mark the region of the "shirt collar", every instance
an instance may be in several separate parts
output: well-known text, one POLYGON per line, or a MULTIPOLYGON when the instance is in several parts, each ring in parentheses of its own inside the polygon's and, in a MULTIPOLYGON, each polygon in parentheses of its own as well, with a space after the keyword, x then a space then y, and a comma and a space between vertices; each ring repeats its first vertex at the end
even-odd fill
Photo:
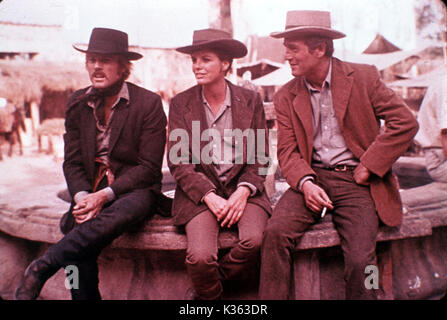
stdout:
MULTIPOLYGON (((229 84, 226 84, 226 88, 225 99, 222 105, 223 106, 231 107, 231 91, 228 85, 229 84)), ((203 103, 207 105, 209 105, 204 94, 203 90, 201 91, 202 99, 203 103)))
MULTIPOLYGON (((330 59, 329 62, 329 67, 328 72, 325 79, 323 83, 323 90, 326 86, 329 88, 331 87, 331 83, 332 65, 332 59, 330 59)), ((320 91, 313 86, 305 79, 304 78, 304 82, 309 91, 320 91)))
MULTIPOLYGON (((126 82, 124 82, 118 94, 117 99, 112 108, 116 107, 116 106, 121 99, 123 99, 128 102, 130 101, 128 86, 126 82)), ((87 101, 87 105, 91 106, 90 107, 94 108, 96 107, 98 102, 95 103, 94 101, 87 101)), ((86 93, 88 94, 89 93, 93 90, 93 87, 89 87, 86 93)))

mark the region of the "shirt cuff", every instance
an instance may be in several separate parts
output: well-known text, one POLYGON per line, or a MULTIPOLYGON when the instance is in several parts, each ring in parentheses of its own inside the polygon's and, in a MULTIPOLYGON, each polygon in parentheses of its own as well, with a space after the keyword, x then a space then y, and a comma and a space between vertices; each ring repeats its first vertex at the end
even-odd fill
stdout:
POLYGON ((106 193, 106 194, 108 201, 109 202, 114 200, 115 198, 115 194, 112 188, 111 187, 107 187, 102 190, 106 193))
POLYGON ((75 194, 73 199, 75 203, 76 203, 80 202, 83 198, 89 194, 89 192, 87 191, 80 191, 75 194))
POLYGON ((245 186, 249 188, 250 190, 250 197, 254 196, 256 194, 257 190, 257 189, 253 184, 246 182, 242 182, 237 185, 238 187, 241 186, 245 186))
POLYGON ((315 180, 313 176, 304 176, 299 182, 298 187, 300 191, 302 191, 302 187, 306 181, 312 180, 310 181, 314 182, 315 180))
POLYGON ((200 202, 204 203, 204 199, 208 194, 212 192, 216 192, 216 189, 212 189, 208 191, 207 191, 203 197, 201 198, 200 202))

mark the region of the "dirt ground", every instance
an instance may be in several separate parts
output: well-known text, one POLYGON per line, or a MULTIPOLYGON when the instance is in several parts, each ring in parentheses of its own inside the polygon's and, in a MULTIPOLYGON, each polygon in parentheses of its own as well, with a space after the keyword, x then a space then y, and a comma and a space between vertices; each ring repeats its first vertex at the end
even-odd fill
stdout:
MULTIPOLYGON (((37 145, 27 146, 23 147, 23 154, 21 157, 18 153, 17 146, 14 150, 14 153, 11 158, 4 154, 4 158, 0 163, 0 205, 6 204, 10 207, 14 207, 19 204, 22 208, 27 202, 30 205, 35 205, 40 201, 44 202, 45 198, 53 198, 60 191, 66 188, 65 182, 62 170, 62 159, 59 155, 60 148, 63 148, 62 142, 59 140, 55 147, 56 153, 52 155, 37 152, 37 145)), ((3 143, 2 147, 5 152, 7 146, 3 143)))

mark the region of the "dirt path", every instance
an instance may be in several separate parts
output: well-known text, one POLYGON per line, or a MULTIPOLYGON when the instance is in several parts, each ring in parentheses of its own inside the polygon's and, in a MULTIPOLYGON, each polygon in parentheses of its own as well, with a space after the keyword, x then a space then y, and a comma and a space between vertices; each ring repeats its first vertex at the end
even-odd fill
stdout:
POLYGON ((5 157, 3 161, 0 161, 0 205, 8 205, 8 207, 25 207, 35 205, 42 202, 52 201, 58 192, 66 188, 66 186, 62 170, 62 159, 57 159, 51 155, 39 154, 32 148, 24 148, 24 156, 13 155, 13 157, 5 157))

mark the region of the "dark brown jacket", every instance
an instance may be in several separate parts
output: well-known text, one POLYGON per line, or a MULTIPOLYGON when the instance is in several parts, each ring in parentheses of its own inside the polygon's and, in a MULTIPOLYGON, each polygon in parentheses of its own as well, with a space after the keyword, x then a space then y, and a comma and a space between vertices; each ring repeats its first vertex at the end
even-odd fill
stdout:
MULTIPOLYGON (((160 190, 162 176, 161 169, 166 139, 166 117, 163 110, 160 97, 154 93, 127 82, 129 91, 129 104, 122 99, 118 104, 113 116, 109 149, 109 154, 111 166, 115 176, 115 180, 110 186, 117 197, 122 194, 140 188, 151 188, 155 191, 160 190)), ((77 97, 85 93, 87 88, 74 92, 68 103, 69 107, 66 114, 64 141, 65 145, 65 160, 63 164, 63 168, 69 191, 72 197, 79 191, 91 191, 95 173, 96 123, 93 113, 93 109, 83 102, 70 105, 77 97)))

